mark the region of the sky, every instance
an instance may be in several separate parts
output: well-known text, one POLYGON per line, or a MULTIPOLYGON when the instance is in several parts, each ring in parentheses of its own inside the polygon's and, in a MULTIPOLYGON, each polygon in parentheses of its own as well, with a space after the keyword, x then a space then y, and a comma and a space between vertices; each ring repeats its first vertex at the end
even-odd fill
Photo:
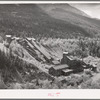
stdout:
POLYGON ((81 10, 93 18, 97 18, 100 19, 100 3, 73 3, 75 4, 70 4, 70 5, 75 7, 81 10))

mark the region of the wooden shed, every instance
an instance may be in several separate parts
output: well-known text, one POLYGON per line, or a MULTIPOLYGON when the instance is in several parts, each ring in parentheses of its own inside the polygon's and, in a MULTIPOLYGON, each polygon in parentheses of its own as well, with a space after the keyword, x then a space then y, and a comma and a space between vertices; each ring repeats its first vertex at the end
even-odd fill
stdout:
POLYGON ((7 43, 11 43, 12 39, 12 36, 10 35, 6 35, 6 41, 7 43))
POLYGON ((73 70, 71 69, 65 69, 63 70, 62 71, 62 75, 66 76, 71 74, 72 72, 73 74, 73 70))
POLYGON ((49 74, 53 75, 54 76, 58 76, 62 75, 62 70, 69 68, 70 67, 66 64, 62 64, 64 65, 59 65, 51 67, 49 70, 49 74))

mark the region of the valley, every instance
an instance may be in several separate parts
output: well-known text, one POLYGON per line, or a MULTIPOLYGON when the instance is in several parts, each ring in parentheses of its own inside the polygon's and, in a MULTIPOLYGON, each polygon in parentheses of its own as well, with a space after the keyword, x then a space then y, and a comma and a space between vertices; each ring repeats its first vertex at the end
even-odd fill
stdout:
POLYGON ((76 8, 70 4, 0 4, 0 89, 100 89, 100 80, 99 76, 100 72, 100 19, 93 18, 84 12, 77 8, 76 8))

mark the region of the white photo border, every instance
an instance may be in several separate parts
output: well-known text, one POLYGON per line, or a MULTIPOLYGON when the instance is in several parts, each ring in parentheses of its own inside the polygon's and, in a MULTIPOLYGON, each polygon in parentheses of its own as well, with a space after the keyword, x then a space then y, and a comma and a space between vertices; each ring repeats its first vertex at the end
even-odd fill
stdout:
MULTIPOLYGON (((7 90, 2 90, 1 88, 0 93, 0 99, 100 99, 100 89, 26 89, 20 90, 16 89, 12 90, 14 89, 11 90, 9 89, 7 90), (59 95, 56 94, 58 93, 59 95), (50 94, 52 95, 49 95, 50 94)), ((100 3, 100 1, 0 1, 0 4, 42 4, 46 3, 44 4, 59 3, 100 3)))

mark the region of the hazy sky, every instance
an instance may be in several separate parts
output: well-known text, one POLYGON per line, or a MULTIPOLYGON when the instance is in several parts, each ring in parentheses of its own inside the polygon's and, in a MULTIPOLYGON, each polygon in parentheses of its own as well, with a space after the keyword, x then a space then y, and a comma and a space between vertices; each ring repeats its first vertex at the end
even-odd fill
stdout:
POLYGON ((99 18, 100 20, 100 3, 92 3, 94 4, 90 3, 86 3, 82 4, 84 3, 80 4, 79 3, 75 4, 69 4, 83 11, 87 14, 94 18, 99 18))

